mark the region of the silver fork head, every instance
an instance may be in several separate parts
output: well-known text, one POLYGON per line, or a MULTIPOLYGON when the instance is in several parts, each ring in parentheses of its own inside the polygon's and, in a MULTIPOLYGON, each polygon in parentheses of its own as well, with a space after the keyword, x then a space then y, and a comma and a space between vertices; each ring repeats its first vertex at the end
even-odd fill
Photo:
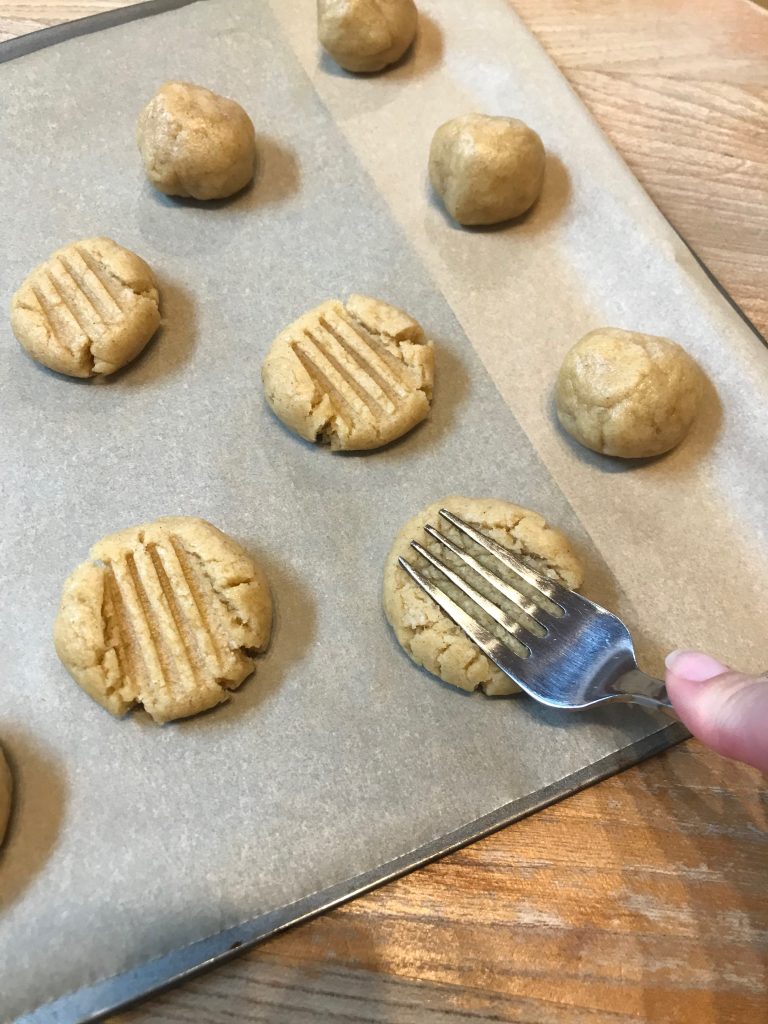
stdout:
POLYGON ((559 708, 575 710, 606 701, 629 700, 632 695, 615 684, 628 673, 637 671, 633 647, 628 630, 617 617, 523 562, 502 545, 443 508, 439 515, 493 558, 495 567, 508 572, 519 586, 513 585, 430 525, 424 531, 520 612, 515 618, 415 540, 412 548, 498 626, 502 635, 513 641, 511 646, 458 604, 451 596, 401 556, 398 563, 487 656, 524 691, 541 702, 559 708), (529 598, 519 588, 520 582, 534 591, 529 598))

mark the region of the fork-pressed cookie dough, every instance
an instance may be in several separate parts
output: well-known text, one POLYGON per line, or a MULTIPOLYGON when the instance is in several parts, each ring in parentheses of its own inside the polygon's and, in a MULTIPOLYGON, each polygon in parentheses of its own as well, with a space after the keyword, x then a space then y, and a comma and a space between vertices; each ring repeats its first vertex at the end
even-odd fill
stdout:
POLYGON ((139 256, 108 238, 98 237, 77 241, 58 250, 30 273, 13 296, 11 304, 11 325, 17 340, 35 360, 60 373, 81 378, 113 373, 136 357, 144 348, 160 325, 159 293, 151 269, 139 256))
POLYGON ((267 647, 271 631, 272 603, 265 575, 240 546, 208 522, 192 517, 166 517, 104 537, 91 550, 89 560, 81 564, 65 582, 53 634, 58 655, 78 685, 113 714, 120 716, 139 704, 159 723, 196 714, 228 699, 228 691, 237 688, 254 669, 256 655, 267 647))
POLYGON ((431 403, 434 371, 433 347, 418 322, 403 311, 374 298, 354 294, 344 303, 331 299, 302 316, 277 336, 263 361, 262 378, 265 394, 270 407, 285 425, 308 441, 328 443, 333 450, 358 450, 378 448, 402 436, 428 415, 431 403))
MULTIPOLYGON (((400 644, 412 660, 448 683, 469 691, 481 689, 489 696, 515 693, 519 688, 490 661, 398 564, 399 556, 416 565, 425 576, 437 583, 475 616, 478 610, 456 590, 447 585, 445 578, 414 551, 410 542, 416 540, 425 548, 447 562, 478 589, 484 592, 479 577, 457 560, 452 561, 444 549, 427 535, 423 527, 429 523, 464 548, 466 541, 439 514, 442 507, 478 528, 532 566, 570 589, 578 589, 583 580, 583 568, 567 539, 561 532, 549 526, 538 513, 499 499, 479 499, 453 496, 435 502, 407 522, 398 533, 385 562, 383 593, 384 611, 400 644)), ((519 612, 511 605, 506 609, 519 619, 519 612)), ((498 573, 498 566, 489 561, 487 566, 498 573)), ((495 591, 486 595, 499 601, 495 591)))

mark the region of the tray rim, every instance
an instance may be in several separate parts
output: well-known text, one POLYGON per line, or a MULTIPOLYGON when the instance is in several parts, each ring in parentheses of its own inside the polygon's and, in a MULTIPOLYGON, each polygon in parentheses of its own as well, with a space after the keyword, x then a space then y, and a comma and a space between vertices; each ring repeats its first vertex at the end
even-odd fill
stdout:
POLYGON ((133 968, 68 993, 16 1018, 15 1024, 91 1024, 164 992, 241 954, 261 942, 462 848, 575 793, 690 738, 690 733, 679 721, 672 721, 637 742, 630 744, 534 793, 528 794, 394 859, 376 867, 170 952, 142 963, 133 968))

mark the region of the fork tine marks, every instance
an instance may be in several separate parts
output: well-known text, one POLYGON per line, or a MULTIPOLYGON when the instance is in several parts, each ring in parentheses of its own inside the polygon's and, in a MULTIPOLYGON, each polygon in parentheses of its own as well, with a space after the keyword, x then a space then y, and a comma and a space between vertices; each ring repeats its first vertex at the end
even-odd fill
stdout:
POLYGON ((523 635, 526 630, 524 624, 512 618, 500 608, 481 594, 461 577, 423 547, 418 542, 412 541, 410 546, 441 573, 467 597, 512 636, 525 646, 526 642, 523 635))
POLYGON ((439 514, 458 530, 495 557, 511 571, 515 573, 563 612, 565 612, 560 595, 567 596, 568 592, 564 587, 528 566, 501 545, 452 513, 445 509, 441 509, 439 514))
POLYGON ((484 566, 470 554, 454 544, 451 540, 429 525, 425 525, 424 529, 426 533, 450 551, 479 575, 491 586, 535 622, 546 633, 547 627, 537 617, 543 610, 533 601, 484 566))
POLYGON ((519 677, 515 666, 524 664, 525 659, 520 657, 465 611, 436 585, 431 582, 417 569, 403 557, 399 557, 398 562, 420 588, 432 598, 445 613, 490 660, 522 689, 530 693, 527 684, 519 677))

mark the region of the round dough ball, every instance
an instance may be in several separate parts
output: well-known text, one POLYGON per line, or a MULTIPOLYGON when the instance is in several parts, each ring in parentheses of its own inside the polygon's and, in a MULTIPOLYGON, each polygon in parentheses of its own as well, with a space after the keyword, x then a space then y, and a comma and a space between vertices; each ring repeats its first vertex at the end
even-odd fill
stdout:
POLYGON ((206 200, 229 197, 242 189, 253 178, 256 156, 256 142, 253 124, 244 109, 236 102, 193 84, 181 82, 170 82, 163 85, 142 111, 137 123, 137 139, 148 179, 161 192, 171 195, 206 200))
POLYGON ((98 237, 74 242, 57 251, 31 272, 13 296, 11 306, 11 325, 17 340, 35 360, 55 371, 79 378, 111 374, 135 358, 144 348, 160 325, 159 296, 152 270, 140 257, 108 238, 98 237))
POLYGON ((418 16, 414 0, 318 0, 317 7, 319 41, 332 58, 343 68, 352 72, 376 72, 397 61, 412 43, 416 32, 418 16))
POLYGON ((703 390, 703 378, 699 367, 683 348, 668 339, 614 328, 602 328, 587 334, 568 351, 560 369, 556 386, 556 404, 558 417, 565 430, 586 447, 603 454, 628 458, 656 456, 676 446, 686 435, 697 413, 703 390))
POLYGON ((521 121, 513 118, 475 114, 468 114, 445 123, 435 131, 430 150, 429 173, 431 184, 452 217, 463 225, 484 225, 493 224, 517 217, 530 208, 540 194, 545 166, 545 150, 538 134, 521 121))
MULTIPOLYGON (((494 558, 467 539, 438 514, 443 507, 481 530, 534 568, 571 589, 578 589, 584 579, 582 566, 565 536, 549 526, 539 514, 503 500, 448 497, 432 504, 406 523, 397 535, 385 563, 383 593, 384 611, 400 644, 412 660, 448 683, 469 691, 480 689, 490 696, 518 692, 516 684, 493 664, 398 564, 398 558, 403 557, 439 586, 513 649, 516 642, 471 602, 410 546, 414 539, 519 621, 521 611, 503 598, 457 558, 424 532, 424 526, 429 524, 472 554, 488 568, 504 577, 505 571, 494 558)), ((526 585, 509 573, 509 581, 520 590, 526 590, 526 585)))
POLYGON ((0 846, 2 846, 10 817, 12 802, 12 792, 13 788, 11 772, 1 746, 0 749, 0 846))
POLYGON ((433 344, 427 340, 420 325, 406 313, 377 299, 352 294, 345 304, 331 299, 299 318, 277 336, 263 362, 262 377, 265 395, 270 407, 283 423, 306 440, 330 444, 332 450, 357 450, 378 448, 405 434, 429 414, 434 374, 433 344))
POLYGON ((236 688, 254 671, 256 655, 267 647, 271 630, 272 603, 265 575, 241 547, 209 523, 193 517, 166 517, 104 537, 92 548, 89 560, 81 564, 65 582, 54 630, 55 649, 68 672, 89 695, 117 717, 140 704, 158 724, 202 712, 228 699, 228 691, 236 688))

